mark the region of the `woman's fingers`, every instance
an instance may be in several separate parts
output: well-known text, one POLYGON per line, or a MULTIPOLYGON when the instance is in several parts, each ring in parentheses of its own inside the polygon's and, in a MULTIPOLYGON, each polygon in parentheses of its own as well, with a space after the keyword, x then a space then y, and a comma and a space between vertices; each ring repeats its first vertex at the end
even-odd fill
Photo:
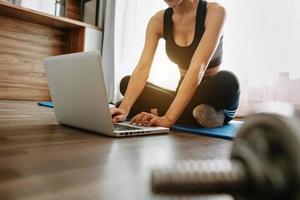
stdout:
POLYGON ((154 117, 156 116, 154 115, 149 113, 143 112, 136 115, 136 116, 132 118, 130 122, 136 124, 140 125, 144 125, 148 123, 149 123, 150 120, 154 117))
POLYGON ((153 115, 148 113, 144 115, 141 119, 139 123, 139 124, 144 125, 146 125, 153 117, 153 115))
POLYGON ((142 113, 137 114, 136 116, 132 118, 130 122, 135 124, 139 124, 138 123, 140 120, 144 115, 143 111, 142 113))
POLYGON ((114 107, 112 107, 111 109, 110 107, 110 112, 112 117, 114 118, 116 116, 124 114, 124 111, 118 108, 114 107))
POLYGON ((117 116, 112 119, 113 123, 117 123, 119 120, 119 118, 117 116))
POLYGON ((149 122, 147 125, 149 126, 153 126, 157 125, 157 123, 158 117, 153 117, 149 122))
POLYGON ((113 117, 112 121, 114 122, 112 123, 117 123, 121 121, 122 121, 123 116, 122 115, 118 115, 118 116, 113 117))
POLYGON ((142 120, 145 118, 147 118, 147 113, 143 112, 141 113, 140 114, 137 118, 136 117, 135 123, 139 125, 143 125, 142 120))
POLYGON ((116 107, 112 107, 111 106, 110 111, 111 116, 115 115, 117 112, 117 108, 116 107))
POLYGON ((130 123, 135 123, 135 118, 136 120, 137 115, 133 117, 130 121, 130 123))

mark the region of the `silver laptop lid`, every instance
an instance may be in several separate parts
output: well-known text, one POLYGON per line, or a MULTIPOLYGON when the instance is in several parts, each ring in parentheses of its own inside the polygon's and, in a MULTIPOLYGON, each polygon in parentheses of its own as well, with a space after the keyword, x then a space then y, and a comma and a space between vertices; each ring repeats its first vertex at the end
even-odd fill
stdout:
POLYGON ((44 60, 51 95, 54 106, 56 118, 59 123, 96 132, 114 137, 113 126, 110 114, 102 69, 100 53, 99 51, 93 51, 91 52, 86 52, 70 54, 59 56, 49 57, 44 60))

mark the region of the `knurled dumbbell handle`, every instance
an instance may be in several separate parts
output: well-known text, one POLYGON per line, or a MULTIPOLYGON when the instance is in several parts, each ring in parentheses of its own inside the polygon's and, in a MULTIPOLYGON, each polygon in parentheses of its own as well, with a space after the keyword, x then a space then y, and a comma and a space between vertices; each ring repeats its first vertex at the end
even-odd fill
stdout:
POLYGON ((168 167, 164 168, 156 169, 152 171, 152 188, 153 192, 158 193, 165 193, 188 194, 218 194, 222 193, 231 194, 238 194, 244 191, 246 187, 247 182, 246 173, 244 168, 241 163, 236 162, 232 162, 224 160, 209 160, 205 161, 192 161, 180 162, 172 167, 168 167))

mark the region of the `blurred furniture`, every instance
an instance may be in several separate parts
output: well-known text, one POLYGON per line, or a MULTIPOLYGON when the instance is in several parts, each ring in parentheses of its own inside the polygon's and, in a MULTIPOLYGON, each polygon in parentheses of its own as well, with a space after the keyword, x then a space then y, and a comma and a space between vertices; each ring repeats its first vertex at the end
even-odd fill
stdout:
POLYGON ((56 10, 55 15, 58 16, 63 16, 72 19, 80 21, 85 21, 85 14, 89 14, 88 18, 93 18, 89 20, 88 24, 89 23, 97 26, 98 22, 99 14, 99 10, 100 0, 55 0, 56 10), (90 11, 88 12, 90 13, 85 13, 86 10, 90 11), (88 7, 87 4, 91 4, 88 7))
POLYGON ((82 4, 81 1, 83 0, 64 0, 66 1, 65 4, 66 2, 65 11, 65 17, 76 20, 80 21, 78 20, 82 21, 81 18, 81 14, 82 16, 81 12, 82 8, 81 9, 82 4))
POLYGON ((99 16, 99 10, 100 0, 80 0, 80 9, 81 7, 80 16, 80 20, 83 21, 84 21, 85 7, 86 3, 93 1, 97 2, 96 3, 95 12, 95 18, 94 22, 96 22, 93 24, 97 25, 98 24, 99 16))
POLYGON ((43 59, 48 56, 52 56, 76 52, 100 49, 101 29, 81 22, 61 17, 52 16, 47 14, 0 1, 0 91, 0 99, 33 100, 50 100, 50 95, 43 65, 43 59))

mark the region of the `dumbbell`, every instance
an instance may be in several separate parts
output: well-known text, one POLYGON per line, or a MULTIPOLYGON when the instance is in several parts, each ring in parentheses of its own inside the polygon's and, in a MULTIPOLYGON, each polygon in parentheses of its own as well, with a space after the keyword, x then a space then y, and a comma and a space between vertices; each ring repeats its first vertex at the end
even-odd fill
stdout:
POLYGON ((238 131, 237 136, 233 142, 230 160, 213 160, 189 161, 179 162, 172 166, 154 169, 151 174, 152 192, 160 194, 183 194, 187 195, 212 194, 231 194, 235 200, 293 200, 300 199, 300 114, 286 105, 279 104, 279 108, 276 103, 273 108, 283 111, 283 113, 274 112, 267 106, 260 106, 266 110, 258 109, 248 117, 238 131))

